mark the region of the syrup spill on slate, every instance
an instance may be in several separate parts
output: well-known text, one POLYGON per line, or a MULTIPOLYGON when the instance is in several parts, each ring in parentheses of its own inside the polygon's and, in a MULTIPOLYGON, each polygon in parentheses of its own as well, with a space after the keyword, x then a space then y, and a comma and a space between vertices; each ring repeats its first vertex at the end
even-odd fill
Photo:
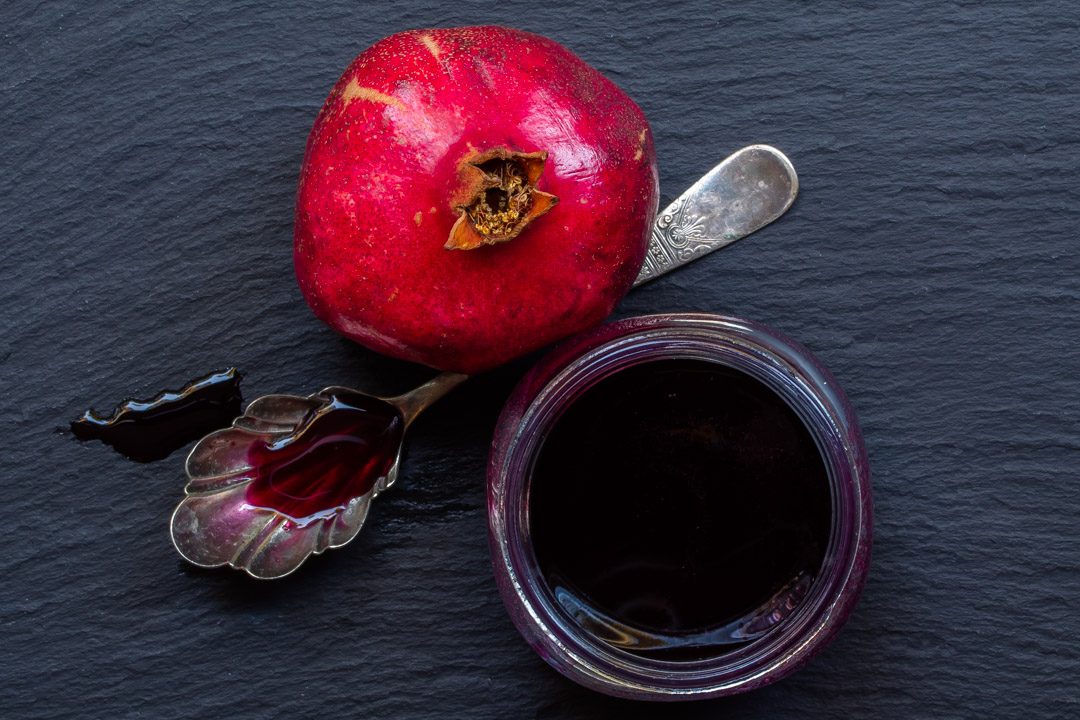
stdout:
POLYGON ((242 398, 239 386, 243 376, 235 367, 190 381, 179 391, 165 391, 146 401, 126 400, 109 416, 101 416, 91 409, 70 425, 72 433, 81 441, 98 440, 109 445, 120 454, 136 462, 150 462, 162 459, 181 447, 217 429, 228 426, 241 412, 242 398))
POLYGON ((809 592, 821 568, 831 528, 831 496, 824 462, 808 429, 783 399, 755 378, 724 366, 695 360, 661 360, 630 367, 599 382, 577 399, 554 425, 541 450, 531 479, 529 524, 536 558, 556 601, 572 621, 594 637, 621 650, 672 661, 692 661, 723 654, 758 639, 792 614, 809 592))

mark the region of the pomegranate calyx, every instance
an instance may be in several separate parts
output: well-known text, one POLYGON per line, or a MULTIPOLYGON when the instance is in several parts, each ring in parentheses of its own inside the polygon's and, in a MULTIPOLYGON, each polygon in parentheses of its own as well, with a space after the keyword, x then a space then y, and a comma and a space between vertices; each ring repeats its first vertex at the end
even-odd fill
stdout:
POLYGON ((547 152, 522 153, 498 148, 474 156, 463 163, 461 171, 466 189, 461 195, 467 199, 454 205, 459 214, 444 248, 454 250, 467 250, 508 241, 518 236, 533 220, 549 211, 559 201, 556 196, 536 189, 536 185, 543 171, 547 152))

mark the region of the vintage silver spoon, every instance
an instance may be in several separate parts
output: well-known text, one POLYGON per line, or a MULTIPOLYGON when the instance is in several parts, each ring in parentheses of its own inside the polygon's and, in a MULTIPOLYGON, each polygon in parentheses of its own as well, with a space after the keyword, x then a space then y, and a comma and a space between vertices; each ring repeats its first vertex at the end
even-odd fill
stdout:
MULTIPOLYGON (((381 398, 348 388, 332 386, 310 396, 270 395, 254 399, 230 427, 211 433, 198 442, 186 459, 186 496, 171 516, 171 535, 174 546, 187 561, 202 567, 232 566, 260 579, 280 578, 293 572, 311 555, 349 543, 361 529, 373 498, 396 481, 405 431, 422 411, 469 377, 463 374, 444 373, 410 392, 395 397, 381 398)), ((779 150, 763 144, 743 148, 716 166, 657 216, 645 261, 633 286, 642 284, 750 234, 780 217, 792 204, 798 192, 798 179, 790 162, 779 150)))

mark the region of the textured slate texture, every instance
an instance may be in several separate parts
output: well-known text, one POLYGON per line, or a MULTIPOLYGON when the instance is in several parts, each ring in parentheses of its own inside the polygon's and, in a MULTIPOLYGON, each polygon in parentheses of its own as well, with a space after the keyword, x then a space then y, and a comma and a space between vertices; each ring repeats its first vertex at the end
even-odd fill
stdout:
POLYGON ((1080 715, 1080 438, 1080 184, 1080 8, 1074 3, 653 3, 362 3, 307 0, 274 8, 263 2, 5 2, 0 8, 1 256, 0 375, 3 409, 0 581, 0 715, 6 718, 87 717, 654 717, 831 718, 1075 717, 1080 715), (102 407, 233 363, 247 370, 246 393, 305 392, 333 382, 380 390, 405 389, 428 374, 349 345, 310 316, 291 277, 291 225, 294 185, 307 131, 330 86, 354 54, 399 28, 486 22, 520 25, 564 42, 619 83, 647 111, 657 139, 664 197, 669 200, 730 151, 750 142, 771 142, 788 152, 801 174, 803 194, 787 218, 735 246, 630 295, 618 315, 677 310, 726 311, 768 323, 804 342, 831 366, 861 414, 875 478, 877 531, 874 564, 862 603, 840 638, 805 670, 779 685, 737 699, 672 708, 613 701, 564 682, 524 645, 504 613, 488 565, 482 479, 488 443, 499 407, 528 360, 473 381, 418 422, 401 483, 379 503, 355 545, 315 560, 291 581, 261 585, 230 572, 202 572, 183 566, 167 541, 167 516, 181 493, 181 456, 142 466, 54 432, 89 403, 102 407))

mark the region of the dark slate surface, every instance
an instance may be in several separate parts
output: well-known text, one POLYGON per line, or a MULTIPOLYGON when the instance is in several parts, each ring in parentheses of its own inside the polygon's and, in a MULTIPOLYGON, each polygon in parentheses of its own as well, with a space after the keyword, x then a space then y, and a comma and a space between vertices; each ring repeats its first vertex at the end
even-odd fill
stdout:
POLYGON ((1080 712, 1080 488, 1078 481, 1080 286, 1080 10, 1074 2, 819 4, 763 2, 715 3, 358 3, 309 0, 274 9, 261 2, 4 3, 0 8, 1 256, 0 374, 4 430, 0 589, 0 715, 6 718, 85 717, 716 717, 769 718, 928 717, 1076 717, 1080 712), (632 294, 618 315, 677 310, 727 311, 771 324, 804 342, 834 370, 861 414, 875 478, 877 532, 874 564, 862 603, 840 638, 804 671, 776 686, 740 698, 673 708, 612 701, 562 680, 525 646, 504 613, 488 564, 483 493, 484 462, 497 411, 527 360, 475 380, 418 422, 402 481, 374 508, 369 526, 353 546, 317 559, 290 581, 260 585, 233 572, 196 572, 180 563, 167 539, 167 516, 181 494, 181 456, 142 466, 54 431, 90 403, 103 407, 233 363, 247 370, 246 393, 305 392, 333 382, 379 390, 404 389, 428 374, 341 341, 308 313, 291 275, 291 225, 294 185, 307 131, 330 86, 353 55, 383 35, 405 28, 485 22, 512 24, 553 36, 612 77, 645 108, 656 134, 665 200, 673 197, 728 152, 751 142, 771 142, 788 152, 802 176, 803 194, 787 218, 734 247, 632 294))

